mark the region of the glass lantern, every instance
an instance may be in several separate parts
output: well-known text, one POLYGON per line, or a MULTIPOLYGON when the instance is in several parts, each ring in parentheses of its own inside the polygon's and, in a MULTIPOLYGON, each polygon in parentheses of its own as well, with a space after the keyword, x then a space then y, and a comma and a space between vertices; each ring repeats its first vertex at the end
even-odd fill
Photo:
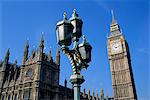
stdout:
POLYGON ((72 38, 71 34, 72 35, 73 30, 73 26, 70 21, 68 21, 66 17, 66 13, 64 13, 64 19, 61 21, 57 23, 56 29, 57 33, 56 32, 57 36, 57 42, 60 46, 64 45, 65 46, 70 46, 71 44, 72 38))
POLYGON ((78 13, 77 15, 75 8, 74 10, 71 18, 69 19, 71 23, 74 27, 73 32, 73 36, 79 38, 82 36, 82 26, 83 22, 82 21, 78 16, 78 13))
POLYGON ((85 36, 84 38, 83 36, 83 41, 79 46, 79 51, 83 60, 87 63, 89 63, 91 60, 91 52, 92 48, 90 44, 86 42, 85 36))

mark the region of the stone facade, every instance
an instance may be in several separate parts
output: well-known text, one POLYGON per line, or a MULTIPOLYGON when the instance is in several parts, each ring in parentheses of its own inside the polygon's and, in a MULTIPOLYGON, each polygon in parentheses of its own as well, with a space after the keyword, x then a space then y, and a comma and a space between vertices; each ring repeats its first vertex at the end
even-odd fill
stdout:
POLYGON ((112 22, 110 26, 110 31, 111 33, 109 37, 108 38, 107 47, 108 45, 108 53, 110 62, 110 66, 112 77, 112 84, 114 92, 114 99, 117 100, 137 100, 136 90, 135 87, 133 75, 131 64, 129 49, 128 44, 123 35, 117 22, 114 18, 114 16, 113 14, 112 21, 112 22))
MULTIPOLYGON (((50 51, 47 55, 44 51, 44 40, 42 35, 40 42, 38 50, 32 50, 32 52, 30 56, 29 55, 29 46, 28 41, 25 45, 23 57, 21 65, 17 65, 17 61, 16 59, 14 63, 9 63, 9 58, 10 52, 8 48, 8 50, 3 61, 0 61, 0 99, 3 100, 73 100, 73 89, 68 88, 67 85, 67 80, 64 81, 64 86, 60 85, 59 84, 60 64, 60 53, 59 49, 57 50, 56 55, 56 61, 54 61, 52 57, 50 51)), ((104 100, 104 95, 105 94, 101 93, 101 97, 98 97, 98 92, 95 97, 94 92, 93 92, 91 97, 91 95, 89 91, 87 95, 84 89, 84 92, 81 92, 81 100, 104 100)))

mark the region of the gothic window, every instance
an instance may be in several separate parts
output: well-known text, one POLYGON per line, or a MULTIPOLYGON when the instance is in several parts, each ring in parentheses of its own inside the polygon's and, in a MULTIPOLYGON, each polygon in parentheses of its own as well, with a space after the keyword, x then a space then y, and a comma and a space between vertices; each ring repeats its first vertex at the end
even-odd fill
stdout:
POLYGON ((44 99, 44 95, 45 93, 41 91, 40 92, 40 99, 44 99))
POLYGON ((124 94, 126 98, 127 96, 127 91, 125 90, 127 90, 125 86, 124 90, 124 94))
POLYGON ((32 100, 32 89, 29 89, 29 100, 32 100))
POLYGON ((31 89, 28 89, 24 90, 23 100, 32 100, 32 94, 31 89))
POLYGON ((8 97, 8 100, 10 100, 10 94, 8 97))
POLYGON ((126 72, 124 72, 124 82, 126 82, 126 72))
POLYGON ((32 74, 33 72, 31 68, 27 70, 29 71, 26 72, 26 77, 32 77, 32 74))
POLYGON ((55 77, 54 72, 52 69, 51 73, 52 77, 51 78, 51 83, 54 84, 54 75, 55 77))
POLYGON ((4 100, 4 96, 2 96, 2 100, 4 100))
POLYGON ((42 74, 42 81, 45 81, 46 79, 46 71, 47 70, 43 69, 42 74))
POLYGON ((24 91, 23 100, 28 100, 29 96, 29 91, 27 90, 24 91))
POLYGON ((20 69, 17 69, 16 74, 16 81, 19 77, 20 75, 20 69))
POLYGON ((14 99, 15 100, 17 100, 17 94, 15 94, 14 99))
POLYGON ((52 82, 52 71, 50 69, 50 73, 49 71, 50 74, 49 75, 50 85, 52 82))

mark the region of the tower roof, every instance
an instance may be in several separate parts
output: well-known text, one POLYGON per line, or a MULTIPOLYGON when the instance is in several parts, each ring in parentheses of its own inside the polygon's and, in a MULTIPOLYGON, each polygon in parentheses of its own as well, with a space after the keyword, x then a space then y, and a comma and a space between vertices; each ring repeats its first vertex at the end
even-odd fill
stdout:
POLYGON ((119 34, 121 34, 120 27, 116 20, 114 15, 114 11, 112 9, 111 11, 112 17, 112 21, 110 27, 110 32, 111 32, 110 36, 115 36, 119 34))

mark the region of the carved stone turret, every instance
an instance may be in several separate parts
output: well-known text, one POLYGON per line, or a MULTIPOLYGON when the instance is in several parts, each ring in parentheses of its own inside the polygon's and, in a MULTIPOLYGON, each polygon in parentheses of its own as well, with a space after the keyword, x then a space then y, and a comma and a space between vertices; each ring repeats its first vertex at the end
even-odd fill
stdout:
POLYGON ((13 81, 15 78, 15 72, 17 65, 17 58, 14 62, 14 64, 10 66, 9 71, 9 72, 7 80, 9 82, 13 81))
POLYGON ((28 40, 25 45, 23 58, 22 63, 24 65, 28 58, 28 57, 29 49, 28 51, 29 47, 28 40))
POLYGON ((92 100, 95 100, 95 94, 93 90, 92 93, 92 100))
POLYGON ((13 79, 16 80, 17 76, 17 60, 16 58, 14 65, 14 69, 15 67, 14 71, 14 75, 13 79))
POLYGON ((88 92, 88 100, 91 100, 90 91, 89 89, 88 92))
POLYGON ((83 97, 86 98, 86 91, 84 87, 83 93, 83 97))
POLYGON ((104 93, 103 89, 101 89, 100 94, 100 100, 104 100, 104 93))
POLYGON ((49 51, 48 55, 48 59, 50 62, 54 62, 53 61, 51 54, 51 51, 49 51))
POLYGON ((65 79, 64 83, 64 87, 67 87, 67 80, 65 79))
POLYGON ((42 60, 43 58, 44 46, 44 39, 42 34, 40 41, 39 47, 40 51, 40 55, 39 60, 42 60))
MULTIPOLYGON (((0 72, 0 93, 1 93, 3 85, 6 79, 6 77, 7 65, 9 61, 9 57, 10 53, 9 49, 8 49, 5 56, 4 61, 2 64, 2 68, 0 72)), ((1 95, 0 94, 0 96, 1 96, 1 95)))
POLYGON ((56 64, 60 66, 60 49, 57 49, 56 56, 56 64))
POLYGON ((10 52, 9 49, 8 49, 5 56, 4 60, 4 64, 8 64, 10 52))
POLYGON ((99 100, 98 91, 96 93, 96 100, 99 100))
POLYGON ((44 47, 44 38, 42 34, 40 41, 39 48, 40 48, 40 52, 43 53, 44 47))

